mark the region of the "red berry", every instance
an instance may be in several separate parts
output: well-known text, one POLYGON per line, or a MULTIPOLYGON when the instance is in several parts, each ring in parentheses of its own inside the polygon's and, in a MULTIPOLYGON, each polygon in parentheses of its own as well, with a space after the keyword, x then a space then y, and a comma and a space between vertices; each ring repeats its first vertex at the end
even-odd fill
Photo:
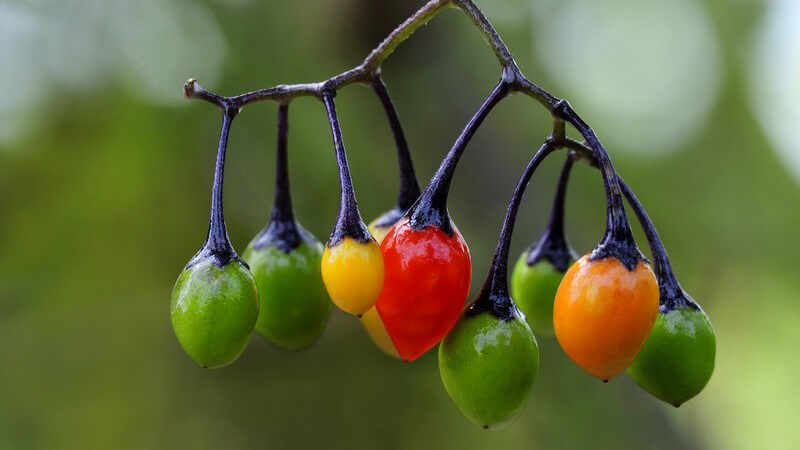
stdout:
POLYGON ((471 278, 471 261, 468 246, 454 224, 452 237, 433 225, 418 231, 411 227, 407 218, 403 219, 394 226, 383 240, 381 247, 384 256, 385 272, 384 284, 376 305, 387 331, 401 358, 406 361, 413 361, 442 340, 456 323, 468 297, 471 278))

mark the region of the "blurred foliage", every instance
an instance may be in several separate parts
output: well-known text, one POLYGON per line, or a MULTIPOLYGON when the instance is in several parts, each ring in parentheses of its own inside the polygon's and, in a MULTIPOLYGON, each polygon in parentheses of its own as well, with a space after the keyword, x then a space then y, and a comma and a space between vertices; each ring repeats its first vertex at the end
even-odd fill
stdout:
MULTIPOLYGON (((209 104, 179 101, 182 78, 168 78, 170 97, 157 101, 142 91, 163 73, 198 77, 205 87, 230 94, 275 84, 323 79, 354 64, 422 2, 376 2, 368 0, 224 1, 174 2, 173 9, 200 9, 224 39, 224 56, 207 83, 193 65, 208 63, 190 38, 203 30, 176 37, 194 59, 177 60, 145 52, 133 58, 131 67, 79 84, 29 78, 0 89, 45 92, 44 100, 3 116, 27 121, 23 131, 0 142, 0 449, 58 448, 346 448, 350 449, 475 448, 677 448, 758 449, 787 448, 799 440, 796 342, 800 339, 797 265, 800 188, 755 120, 747 84, 750 45, 768 5, 756 0, 704 0, 696 3, 708 16, 721 53, 717 98, 696 129, 667 152, 624 151, 608 146, 618 170, 635 189, 659 228, 682 283, 710 314, 718 336, 717 370, 705 392, 677 410, 645 395, 625 376, 604 385, 580 372, 551 339, 541 338, 541 372, 522 418, 503 432, 483 432, 464 419, 441 388, 434 351, 408 366, 387 358, 373 347, 355 319, 335 311, 321 340, 304 353, 283 352, 256 335, 240 361, 222 370, 202 370, 183 354, 169 326, 168 301, 174 279, 205 237, 219 115, 209 104)), ((464 17, 449 10, 421 30, 385 64, 384 74, 404 122, 421 181, 427 180, 469 116, 492 87, 498 72, 492 55, 464 17)), ((548 115, 527 99, 516 96, 499 106, 468 148, 453 185, 449 209, 472 248, 474 264, 473 291, 482 281, 515 179, 550 127, 548 115)), ((272 194, 276 107, 268 104, 249 106, 233 125, 225 194, 230 235, 240 252, 266 221, 272 194)), ((297 216, 322 241, 332 228, 338 206, 338 185, 330 134, 319 102, 301 98, 290 107, 290 165, 297 216)), ((393 144, 378 103, 365 88, 353 87, 339 93, 338 106, 362 214, 367 221, 392 206, 396 190, 393 144)), ((544 67, 542 52, 531 37, 535 24, 546 19, 553 2, 507 0, 478 2, 495 22, 527 75, 567 99, 581 112, 583 102, 544 67)), ((576 170, 568 199, 568 235, 578 251, 587 252, 603 233, 603 195, 598 175, 583 165, 576 170)), ((539 234, 547 215, 561 156, 546 162, 527 194, 514 241, 513 258, 539 234)), ((81 0, 76 6, 95 13, 50 17, 58 29, 75 30, 119 2, 81 0)), ((47 1, 0 2, 0 10, 46 11, 47 1)), ((11 61, 13 40, 0 48, 0 66, 11 61)), ((39 30, 43 41, 70 38, 52 33, 49 25, 39 30)), ((798 88, 786 91, 787 101, 798 102, 798 88)), ((103 38, 74 44, 110 46, 103 38)), ((602 112, 585 113, 588 123, 602 112)), ((0 129, 17 123, 3 119, 0 129)), ((624 62, 610 68, 624 72, 624 62)))

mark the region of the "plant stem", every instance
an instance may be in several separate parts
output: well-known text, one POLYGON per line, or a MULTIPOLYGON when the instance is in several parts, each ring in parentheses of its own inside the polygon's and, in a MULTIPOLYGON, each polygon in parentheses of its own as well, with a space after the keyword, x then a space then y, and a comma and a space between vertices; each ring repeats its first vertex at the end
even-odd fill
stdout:
MULTIPOLYGON (((641 203, 632 190, 621 177, 617 177, 623 194, 627 199, 645 233, 654 260, 653 264, 660 290, 660 302, 662 311, 668 311, 681 306, 688 306, 699 310, 698 305, 681 287, 673 270, 663 243, 652 221, 641 203)), ((575 151, 575 155, 585 160, 593 167, 598 168, 597 162, 593 155, 583 143, 568 138, 558 143, 559 146, 569 148, 575 151)))
POLYGON ((391 32, 379 45, 371 51, 361 64, 321 82, 280 85, 254 91, 231 97, 223 97, 205 90, 193 79, 189 79, 184 85, 184 95, 188 98, 199 98, 210 102, 220 107, 228 106, 239 109, 250 103, 268 100, 286 102, 301 96, 314 96, 321 98, 327 90, 337 90, 342 87, 356 83, 368 83, 371 76, 378 71, 381 65, 394 51, 398 46, 406 40, 418 29, 429 21, 450 4, 451 0, 430 0, 410 17, 391 32))
POLYGON ((557 111, 561 118, 572 124, 582 134, 593 154, 595 160, 601 171, 606 194, 607 212, 606 229, 604 238, 592 254, 592 259, 599 259, 611 256, 618 258, 629 270, 633 270, 640 260, 644 259, 637 247, 625 212, 617 174, 607 153, 597 138, 594 132, 574 111, 566 102, 562 102, 557 111))
POLYGON ((675 275, 662 241, 653 223, 639 200, 627 184, 620 177, 620 185, 624 194, 635 213, 647 238, 653 257, 653 263, 660 290, 660 303, 662 311, 666 308, 667 311, 683 306, 699 309, 698 305, 686 295, 675 275))
MULTIPOLYGON (((568 122, 580 132, 601 168, 606 195, 607 207, 606 233, 603 240, 591 255, 593 259, 615 256, 631 270, 644 258, 636 246, 625 212, 618 180, 609 156, 594 132, 578 115, 566 101, 554 96, 524 77, 509 50, 498 33, 483 13, 472 0, 431 0, 389 34, 365 59, 360 65, 322 82, 277 86, 230 97, 223 97, 205 90, 192 78, 184 86, 184 95, 189 98, 199 98, 210 102, 221 108, 238 110, 249 103, 265 100, 285 102, 300 96, 315 96, 319 98, 344 86, 355 83, 368 83, 389 55, 416 30, 430 20, 448 5, 455 6, 469 17, 492 49, 502 68, 502 79, 503 97, 510 91, 523 93, 538 101, 554 116, 554 140, 565 141, 564 122, 568 122)), ((441 204, 432 209, 433 217, 427 218, 418 217, 420 225, 439 224, 445 231, 450 229, 444 202, 452 173, 446 164, 442 166, 433 181, 444 186, 445 190, 433 189, 438 198, 429 199, 441 204)), ((454 148, 446 159, 457 161, 463 149, 454 148)))
POLYGON ((374 49, 370 53, 365 59, 360 66, 366 72, 371 73, 379 69, 381 65, 394 51, 398 46, 409 38, 417 29, 426 24, 441 11, 451 3, 451 0, 431 0, 424 5, 405 21, 396 28, 374 49))
POLYGON ((227 252, 232 247, 229 240, 226 227, 223 208, 223 195, 224 169, 226 157, 227 144, 230 128, 235 115, 227 111, 223 115, 223 121, 221 133, 219 141, 212 192, 212 198, 208 239, 208 245, 212 252, 221 256, 227 252))
POLYGON ((469 310, 469 314, 476 314, 490 309, 499 319, 510 320, 514 317, 514 307, 509 295, 508 286, 508 256, 514 227, 519 208, 526 189, 534 172, 545 158, 556 149, 551 138, 548 138, 534 155, 523 172, 517 184, 508 206, 505 218, 488 274, 478 299, 469 310))
POLYGON ((570 173, 573 166, 573 160, 571 156, 568 156, 560 174, 558 183, 548 224, 548 229, 552 238, 564 240, 564 221, 566 193, 570 173))
POLYGON ((202 259, 208 257, 213 257, 218 266, 223 266, 233 259, 239 259, 231 244, 228 236, 224 217, 223 200, 224 169, 226 157, 226 152, 229 133, 232 122, 236 115, 236 110, 226 109, 223 112, 223 122, 219 140, 212 191, 209 225, 206 241, 203 247, 187 264, 187 269, 202 259))
POLYGON ((372 238, 360 215, 353 187, 344 144, 334 101, 334 92, 328 91, 322 97, 327 113, 332 133, 339 172, 341 191, 340 207, 336 224, 327 244, 330 248, 337 245, 346 235, 360 242, 367 242, 372 238))
POLYGON ((505 81, 501 80, 470 120, 463 130, 431 179, 419 200, 408 212, 411 225, 416 229, 421 229, 427 226, 436 226, 451 236, 452 230, 446 204, 449 189, 456 166, 467 145, 484 120, 495 106, 509 93, 509 86, 505 81))
POLYGON ((291 200, 289 176, 288 165, 288 104, 283 103, 279 105, 278 112, 278 128, 276 154, 275 189, 273 206, 271 214, 271 221, 294 222, 295 219, 291 200))
POLYGON ((300 245, 309 236, 304 236, 304 232, 298 225, 295 219, 291 200, 288 161, 288 104, 282 103, 278 107, 275 188, 273 206, 267 226, 260 232, 253 242, 253 247, 257 249, 269 246, 275 246, 288 254, 300 245))
POLYGON ((528 258, 526 262, 528 266, 532 266, 543 259, 547 259, 558 271, 565 272, 576 258, 576 256, 567 243, 564 230, 564 224, 566 193, 570 173, 576 157, 571 152, 567 157, 559 177, 550 217, 547 227, 538 241, 530 248, 528 258))
POLYGON ((396 207, 404 212, 410 208, 420 195, 420 188, 415 173, 408 145, 398 114, 390 96, 387 87, 378 73, 373 79, 371 84, 376 94, 379 98, 387 116, 393 135, 396 145, 399 173, 399 189, 397 203, 396 207))

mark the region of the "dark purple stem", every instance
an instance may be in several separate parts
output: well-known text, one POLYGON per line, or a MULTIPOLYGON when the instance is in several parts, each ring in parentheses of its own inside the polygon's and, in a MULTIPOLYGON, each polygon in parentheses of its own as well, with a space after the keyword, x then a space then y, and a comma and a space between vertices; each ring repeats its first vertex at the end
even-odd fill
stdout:
POLYGON ((335 92, 327 91, 321 96, 325 105, 333 137, 340 179, 341 193, 340 207, 336 224, 327 244, 330 248, 337 245, 344 237, 348 236, 359 242, 367 242, 371 240, 371 236, 359 212, 348 164, 346 153, 334 100, 335 92))
POLYGON ((273 206, 271 217, 271 221, 294 222, 295 218, 293 212, 291 199, 288 166, 288 104, 279 104, 278 115, 278 134, 276 152, 276 169, 275 190, 273 206))
POLYGON ((376 75, 373 79, 371 84, 373 89, 380 100, 386 114, 396 145, 399 173, 399 189, 396 207, 404 212, 410 208, 420 195, 421 191, 416 176, 408 145, 398 114, 383 80, 380 75, 376 75))
POLYGON ((201 249, 190 261, 186 267, 190 267, 204 258, 213 257, 217 265, 221 267, 234 259, 239 259, 229 240, 224 217, 223 197, 224 170, 228 138, 231 125, 236 114, 236 110, 225 108, 223 112, 223 120, 216 161, 212 192, 209 228, 205 244, 201 249))
POLYGON ((297 248, 304 239, 303 230, 300 230, 295 220, 291 199, 288 163, 288 104, 279 104, 278 115, 278 127, 276 153, 276 168, 275 189, 273 206, 268 224, 256 238, 254 245, 255 249, 273 245, 288 253, 297 248))
POLYGON ((664 245, 653 223, 639 200, 627 184, 620 178, 620 185, 622 190, 638 219, 648 240, 654 260, 654 267, 660 290, 660 308, 662 312, 667 312, 680 307, 700 308, 685 292, 678 281, 670 262, 664 245))
POLYGON ((570 173, 574 163, 575 156, 570 152, 561 171, 548 224, 545 230, 538 241, 529 248, 527 263, 530 267, 543 259, 549 261, 558 271, 565 272, 577 257, 566 241, 564 226, 566 192, 570 173))
POLYGON ((491 110, 509 93, 509 84, 503 79, 494 89, 468 123, 459 136, 425 189, 418 201, 411 208, 408 213, 411 225, 416 229, 420 230, 428 226, 436 226, 449 235, 453 234, 447 207, 447 199, 450 186, 456 166, 467 145, 491 110))
POLYGON ((468 311, 468 315, 474 315, 486 311, 490 311, 502 320, 510 320, 514 318, 516 308, 509 296, 508 283, 508 256, 514 227, 520 204, 530 180, 536 169, 547 156, 556 149, 552 140, 548 138, 535 154, 526 167, 515 189, 508 206, 505 218, 488 274, 478 298, 468 311))
POLYGON ((607 212, 606 230, 604 237, 592 253, 590 259, 595 260, 614 256, 630 270, 634 270, 640 261, 647 261, 636 245, 625 211, 617 174, 606 151, 591 128, 579 117, 567 102, 562 100, 558 104, 554 112, 557 117, 570 123, 579 131, 592 151, 602 174, 606 194, 607 212))

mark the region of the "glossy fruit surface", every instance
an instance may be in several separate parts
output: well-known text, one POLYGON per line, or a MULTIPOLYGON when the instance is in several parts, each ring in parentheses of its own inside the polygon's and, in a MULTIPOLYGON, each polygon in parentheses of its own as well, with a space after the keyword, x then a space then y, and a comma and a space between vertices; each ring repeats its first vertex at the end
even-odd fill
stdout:
POLYGON ((502 320, 487 311, 474 316, 463 316, 439 346, 439 366, 441 379, 450 397, 466 417, 479 426, 486 428, 501 427, 510 423, 519 415, 532 388, 538 369, 539 350, 535 339, 526 322, 519 316, 509 321, 502 320))
POLYGON ((652 331, 644 346, 627 372, 637 384, 653 396, 673 405, 678 406, 696 395, 705 387, 713 372, 715 363, 716 341, 714 331, 708 316, 701 310, 688 307, 682 307, 663 314, 659 313, 652 331))
POLYGON ((171 300, 171 320, 174 331, 182 347, 191 358, 204 367, 214 368, 224 366, 234 361, 243 351, 255 326, 259 311, 258 295, 255 281, 246 267, 235 259, 220 267, 216 265, 212 257, 201 259, 181 273, 173 289, 171 300))
MULTIPOLYGON (((378 313, 374 306, 361 317, 360 322, 370 338, 375 345, 388 356, 399 359, 400 357, 392 342, 378 313)), ((369 230, 375 240, 380 245, 385 237, 391 229, 393 225, 379 226, 375 224, 385 221, 382 216, 373 221, 368 227, 369 230)))
POLYGON ((249 246, 243 256, 248 263, 258 286, 260 309, 256 330, 268 339, 280 347, 291 350, 307 347, 318 338, 325 328, 332 306, 322 281, 321 270, 322 244, 315 240, 306 240, 288 253, 274 245, 269 245, 257 248, 249 246))
POLYGON ((384 280, 384 263, 380 247, 373 239, 363 244, 349 237, 346 237, 333 247, 325 247, 322 258, 321 265, 322 277, 329 296, 335 305, 344 311, 356 315, 362 315, 373 306, 381 290, 384 280))
POLYGON ((362 316, 360 321, 365 330, 372 341, 379 349, 389 356, 399 359, 400 356, 395 348, 375 307, 373 307, 362 316))
POLYGON ((570 358, 588 373, 603 380, 609 380, 625 370, 631 363, 649 335, 658 312, 659 291, 656 279, 649 265, 640 261, 633 271, 629 271, 617 258, 609 257, 592 261, 587 254, 569 268, 558 289, 554 306, 554 330, 561 347, 570 358))
POLYGON ((388 333, 403 361, 412 361, 437 344, 450 330, 456 322, 463 308, 469 292, 471 276, 471 264, 469 250, 459 231, 453 225, 453 235, 449 236, 434 225, 417 231, 410 226, 407 219, 403 219, 392 228, 381 244, 386 270, 384 285, 376 306, 388 333))
POLYGON ((511 279, 511 295, 518 307, 523 312, 528 323, 534 332, 541 335, 553 336, 553 307, 557 290, 564 274, 553 266, 549 261, 542 259, 531 266, 527 265, 528 252, 523 252, 514 268, 511 279))

